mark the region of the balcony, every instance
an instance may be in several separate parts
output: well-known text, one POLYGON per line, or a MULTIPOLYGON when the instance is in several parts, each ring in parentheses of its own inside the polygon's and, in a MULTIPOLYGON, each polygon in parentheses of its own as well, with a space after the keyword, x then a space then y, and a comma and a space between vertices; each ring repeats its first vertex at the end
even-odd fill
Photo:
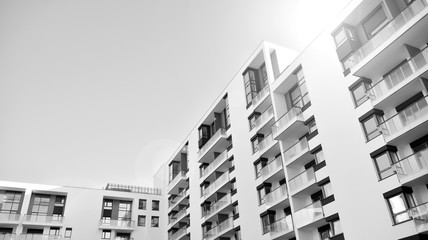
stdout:
POLYGON ((172 227, 173 225, 181 221, 187 214, 187 207, 182 209, 173 216, 170 217, 168 223, 168 228, 172 227))
POLYGON ((16 240, 18 239, 16 235, 17 234, 9 233, 0 233, 0 240, 16 240))
POLYGON ((274 154, 275 156, 280 150, 279 144, 277 144, 277 140, 274 139, 272 134, 270 134, 267 136, 259 142, 258 147, 258 155, 268 157, 274 154))
POLYGON ((207 153, 220 152, 221 152, 227 148, 227 138, 226 129, 221 128, 219 129, 218 129, 216 133, 214 133, 211 137, 205 144, 202 148, 199 149, 198 154, 198 162, 200 163, 204 162, 205 158, 205 156, 210 155, 207 153))
POLYGON ((287 188, 286 184, 282 184, 284 185, 281 185, 269 193, 265 195, 265 205, 267 208, 271 208, 276 206, 279 204, 278 208, 284 208, 289 204, 285 201, 287 198, 288 197, 287 188))
POLYGON ((187 192, 185 188, 184 190, 182 190, 178 195, 177 194, 175 198, 169 200, 168 204, 169 208, 168 206, 169 211, 175 207, 186 198, 186 197, 187 192))
POLYGON ((385 141, 389 144, 395 145, 411 141, 420 137, 426 133, 425 129, 428 129, 428 106, 427 102, 426 97, 424 97, 412 104, 393 116, 383 122, 379 126, 379 128, 384 137, 385 141))
POLYGON ((170 194, 174 191, 180 188, 180 187, 183 188, 186 186, 186 171, 173 171, 170 176, 170 181, 167 187, 167 192, 170 194))
POLYGON ((277 120, 272 126, 272 131, 273 137, 277 140, 282 140, 287 142, 295 140, 302 136, 302 135, 308 131, 308 128, 304 124, 304 119, 302 113, 301 108, 297 107, 293 107, 277 120))
POLYGON ((222 186, 229 182, 229 172, 225 172, 218 178, 213 182, 205 189, 203 191, 203 197, 207 197, 214 193, 216 191, 222 186))
POLYGON ((289 180, 289 184, 290 190, 291 195, 295 195, 295 194, 304 190, 312 186, 316 185, 316 180, 315 173, 313 168, 310 168, 300 173, 296 176, 289 180))
POLYGON ((209 207, 209 208, 202 212, 202 216, 206 219, 203 221, 205 221, 216 214, 222 210, 226 207, 232 204, 231 195, 229 192, 228 194, 224 196, 216 202, 210 206, 209 207))
POLYGON ((311 156, 307 139, 306 138, 302 138, 302 139, 284 151, 283 156, 284 154, 285 164, 289 165, 294 163, 298 163, 302 158, 302 161, 306 162, 311 156))
POLYGON ((300 229, 300 228, 313 225, 317 223, 324 218, 324 214, 322 206, 321 201, 317 201, 299 210, 293 215, 294 217, 294 221, 296 228, 300 229))
POLYGON ((368 89, 366 93, 371 100, 373 106, 378 108, 383 109, 387 106, 396 105, 412 95, 416 94, 419 89, 420 92, 420 87, 416 86, 412 86, 415 84, 409 84, 412 82, 428 70, 428 48, 425 49, 408 61, 404 62, 397 68, 385 76, 378 82, 369 89, 368 89), (392 94, 397 95, 395 101, 387 101, 388 97, 392 95, 392 94), (398 94, 398 91, 403 88, 407 90, 402 92, 404 93, 398 94), (410 91, 413 89, 413 92, 410 91))
MULTIPOLYGON (((346 64, 348 66, 353 70, 357 70, 356 74, 360 76, 368 76, 366 73, 371 69, 361 69, 362 65, 368 61, 364 61, 370 56, 374 56, 377 51, 382 45, 386 47, 384 43, 388 42, 390 44, 406 32, 411 27, 416 23, 416 17, 422 11, 426 9, 426 4, 425 0, 416 0, 403 11, 399 14, 374 36, 354 53, 349 59, 346 64)), ((388 50, 389 55, 386 54, 381 58, 394 56, 393 51, 398 51, 398 48, 402 48, 403 44, 407 42, 409 45, 412 40, 403 39, 396 44, 388 50)), ((409 33, 407 38, 413 38, 421 34, 415 34, 409 33)), ((378 62, 374 62, 372 68, 379 66, 378 62)), ((418 33, 422 29, 417 29, 418 33)), ((376 61, 381 61, 381 59, 376 59, 376 61)))
POLYGON ((253 98, 252 103, 253 107, 256 108, 259 103, 262 102, 263 99, 265 99, 265 97, 269 95, 270 91, 269 90, 269 86, 267 85, 253 98))
POLYGON ((178 240, 185 236, 186 234, 187 236, 187 226, 183 227, 178 230, 167 239, 169 240, 178 240))
POLYGON ((403 217, 411 217, 415 223, 416 229, 419 233, 428 231, 428 203, 424 203, 410 209, 406 213, 402 214, 406 216, 403 217))
POLYGON ((105 219, 101 219, 99 223, 99 229, 108 229, 123 230, 127 230, 131 231, 135 229, 135 221, 131 220, 117 220, 105 219))
POLYGON ((23 240, 63 240, 63 237, 59 235, 55 235, 39 234, 22 234, 16 239, 23 240))
MULTIPOLYGON (((11 213, 0 213, 0 224, 18 224, 20 219, 21 214, 11 213)), ((0 239, 1 240, 1 237, 0 239)))
POLYGON ((233 223, 233 217, 231 217, 226 220, 220 223, 216 226, 204 233, 204 240, 210 240, 215 239, 229 232, 233 231, 234 226, 233 223))
POLYGON ((269 231, 272 240, 282 237, 281 239, 285 237, 287 238, 292 236, 294 232, 293 226, 292 219, 291 215, 286 216, 286 217, 279 219, 267 226, 267 229, 264 231, 269 231))
POLYGON ((64 217, 63 216, 55 215, 57 216, 38 215, 24 215, 24 217, 23 224, 28 225, 37 225, 42 226, 47 225, 51 226, 51 225, 55 226, 59 226, 63 224, 64 217))
POLYGON ((226 150, 224 150, 221 154, 216 157, 212 163, 207 166, 208 167, 204 169, 201 174, 201 178, 204 178, 211 174, 215 170, 227 160, 228 156, 228 151, 226 150))
MULTIPOLYGON (((261 176, 264 181, 268 180, 270 178, 283 169, 282 157, 280 156, 277 157, 277 158, 270 162, 260 170, 261 176)), ((282 179, 284 174, 282 174, 282 179)))
POLYGON ((398 178, 401 184, 408 184, 416 182, 417 183, 423 183, 427 180, 428 170, 428 148, 421 151, 413 154, 399 161, 393 165, 398 178))
MULTIPOLYGON (((271 120, 274 118, 273 109, 272 105, 262 113, 250 126, 250 130, 252 133, 256 131, 258 131, 265 132, 261 130, 259 129, 261 128, 265 128, 264 126, 271 120)), ((255 134, 250 134, 253 135, 255 134)))

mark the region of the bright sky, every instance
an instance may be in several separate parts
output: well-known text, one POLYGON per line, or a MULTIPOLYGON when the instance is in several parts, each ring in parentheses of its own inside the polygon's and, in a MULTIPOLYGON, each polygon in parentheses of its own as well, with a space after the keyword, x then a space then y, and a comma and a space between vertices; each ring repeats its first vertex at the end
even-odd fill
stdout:
POLYGON ((167 160, 261 41, 266 40, 297 50, 302 50, 322 27, 334 17, 351 0, 231 0, 168 0, 146 1, 88 0, 58 1, 54 0, 30 0, 14 1, 0 0, 0 180, 28 182, 48 184, 99 187, 109 182, 151 186, 153 175, 161 164, 167 160))

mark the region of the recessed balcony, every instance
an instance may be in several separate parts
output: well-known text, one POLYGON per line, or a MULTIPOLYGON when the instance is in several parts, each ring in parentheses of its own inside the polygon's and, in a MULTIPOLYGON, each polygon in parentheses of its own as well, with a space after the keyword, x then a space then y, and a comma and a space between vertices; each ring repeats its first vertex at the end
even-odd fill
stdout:
POLYGON ((186 171, 182 171, 178 170, 179 171, 173 171, 171 176, 170 181, 167 187, 167 192, 170 194, 180 188, 184 188, 187 186, 186 179, 186 171))
POLYGON ((324 216, 324 212, 322 206, 321 201, 317 201, 299 210, 293 214, 295 226, 299 229, 305 227, 313 227, 318 226, 321 221, 323 220, 324 216))
POLYGON ((295 163, 303 162, 307 162, 307 161, 311 156, 307 139, 306 138, 302 138, 301 140, 297 142, 286 150, 283 153, 285 161, 285 165, 291 165, 295 163))
POLYGON ((393 165, 398 178, 401 184, 405 185, 409 185, 421 183, 424 184, 428 179, 428 149, 425 149, 402 159, 393 165))
MULTIPOLYGON (((19 223, 20 217, 21 216, 20 214, 12 213, 0 213, 0 224, 9 224, 14 225, 19 223)), ((1 240, 1 237, 0 239, 1 240)))
MULTIPOLYGON (((20 234, 19 237, 13 238, 12 239, 12 240, 16 239, 23 240, 63 240, 63 237, 60 235, 56 235, 38 234, 33 234, 28 233, 24 234, 20 234)), ((8 238, 4 239, 7 240, 7 239, 8 238)))
POLYGON ((312 167, 300 173, 296 176, 289 180, 290 194, 294 195, 308 188, 312 189, 316 184, 316 179, 314 170, 312 167))
POLYGON ((99 229, 107 229, 122 230, 133 231, 135 228, 135 221, 131 220, 115 220, 104 218, 99 220, 99 229))
POLYGON ((179 211, 174 215, 169 217, 168 222, 168 229, 172 227, 174 225, 182 220, 187 214, 187 208, 188 207, 184 208, 179 211))
POLYGON ((426 29, 426 21, 417 22, 420 20, 427 14, 427 4, 425 0, 415 0, 412 4, 405 9, 399 14, 366 43, 356 51, 353 54, 347 61, 346 65, 350 67, 357 76, 373 77, 373 73, 379 73, 379 71, 385 71, 388 67, 392 67, 396 60, 396 57, 404 54, 403 44, 407 44, 417 46, 423 45, 423 42, 426 35, 422 29, 426 29))
POLYGON ((291 237, 294 233, 293 223, 291 215, 289 215, 285 217, 277 220, 269 225, 267 227, 266 231, 269 231, 270 236, 272 240, 279 239, 287 238, 291 237))
POLYGON ((17 234, 11 233, 0 233, 0 240, 18 240, 17 236, 15 235, 17 234))
POLYGON ((229 218, 215 226, 203 234, 204 235, 203 239, 206 240, 210 240, 215 239, 224 235, 226 235, 230 234, 235 231, 234 230, 233 217, 231 217, 229 218))
POLYGON ((256 107, 268 96, 270 92, 269 85, 266 85, 263 89, 258 92, 256 96, 252 99, 252 105, 254 108, 258 108, 256 107))
POLYGON ((288 197, 287 188, 286 184, 282 184, 284 185, 281 185, 275 189, 274 189, 269 193, 265 195, 265 206, 268 208, 276 209, 277 208, 285 208, 287 204, 288 206, 288 201, 286 201, 288 197))
POLYGON ((186 189, 184 189, 174 198, 169 200, 169 205, 168 209, 169 211, 173 209, 181 203, 186 199, 187 192, 186 189))
POLYGON ((47 226, 45 225, 52 226, 61 226, 63 223, 64 217, 62 216, 57 215, 53 216, 43 215, 24 215, 23 225, 30 225, 47 226))
POLYGON ((428 129, 428 108, 427 97, 424 97, 412 104, 393 116, 383 122, 379 126, 379 128, 384 137, 385 140, 388 144, 397 145, 407 142, 411 142, 412 140, 422 136, 426 133, 426 129, 428 129))
POLYGON ((202 148, 200 148, 197 154, 199 159, 198 162, 200 163, 204 162, 208 162, 209 160, 208 156, 212 154, 214 152, 221 152, 227 148, 227 136, 226 129, 220 128, 211 137, 205 144, 202 148))
POLYGON ((179 240, 186 236, 187 234, 187 226, 186 226, 184 227, 183 227, 178 230, 167 239, 169 240, 179 240))
POLYGON ((276 153, 280 150, 278 143, 278 141, 274 139, 272 134, 270 134, 267 136, 259 142, 258 147, 258 156, 263 156, 261 155, 269 156, 276 153))
POLYGON ((223 210, 225 209, 232 204, 231 195, 229 192, 228 194, 224 196, 206 209, 202 212, 202 216, 203 216, 205 220, 203 221, 206 221, 223 210))
POLYGON ((250 135, 255 135, 257 131, 258 132, 265 133, 263 132, 269 131, 270 126, 272 123, 274 118, 274 114, 272 105, 262 113, 255 121, 251 123, 250 128, 250 135))
POLYGON ((201 176, 202 179, 208 176, 212 173, 228 159, 228 151, 226 150, 224 150, 221 154, 216 157, 212 163, 211 163, 202 171, 201 176))
POLYGON ((304 124, 304 118, 302 114, 301 108, 297 107, 293 107, 277 120, 272 126, 272 132, 274 139, 279 140, 288 141, 293 141, 301 136, 309 130, 304 124))
POLYGON ((372 104, 375 108, 382 109, 386 107, 395 105, 420 91, 420 86, 414 86, 418 84, 419 77, 428 77, 426 73, 428 70, 428 48, 426 48, 408 61, 404 62, 394 70, 386 75, 369 89, 367 90, 367 94, 371 100, 372 104))
POLYGON ((264 181, 269 180, 267 179, 278 177, 283 178, 284 174, 282 174, 281 173, 283 169, 282 157, 280 156, 279 156, 270 162, 260 170, 260 173, 263 180, 264 181))
POLYGON ((230 181, 229 176, 229 172, 225 172, 213 182, 205 189, 204 188, 202 196, 206 198, 209 197, 211 195, 224 185, 230 181))

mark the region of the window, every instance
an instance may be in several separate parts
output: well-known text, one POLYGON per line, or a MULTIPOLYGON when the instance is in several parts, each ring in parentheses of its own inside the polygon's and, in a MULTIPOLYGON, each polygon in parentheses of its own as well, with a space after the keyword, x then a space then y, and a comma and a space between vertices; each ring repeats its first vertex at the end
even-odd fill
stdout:
POLYGON ((261 113, 257 112, 254 112, 249 116, 248 121, 249 119, 250 130, 252 130, 255 126, 256 128, 256 120, 260 117, 261 113))
POLYGON ((228 97, 225 98, 226 106, 224 112, 225 110, 225 119, 226 127, 227 129, 230 125, 230 115, 229 104, 228 97))
POLYGON ((322 198, 326 198, 332 195, 333 195, 333 191, 331 186, 331 182, 329 181, 327 182, 321 186, 324 197, 322 198))
POLYGON ((2 197, 0 194, 0 199, 4 200, 3 201, 3 203, 1 206, 0 213, 18 213, 19 208, 22 194, 21 192, 6 191, 4 195, 2 197))
POLYGON ((138 215, 138 226, 140 226, 145 227, 146 221, 146 216, 144 215, 138 215))
POLYGON ((233 208, 232 212, 234 216, 240 215, 239 214, 238 202, 236 202, 233 204, 233 208))
POLYGON ((330 225, 326 225, 324 226, 319 228, 318 231, 320 235, 320 239, 323 240, 329 240, 331 236, 331 232, 330 225))
POLYGON ((370 154, 373 160, 380 180, 384 179, 394 174, 395 174, 394 169, 393 170, 392 166, 394 163, 398 162, 398 157, 396 153, 397 152, 397 148, 393 146, 385 146, 376 151, 370 154))
POLYGON ((247 105, 249 105, 252 103, 252 99, 257 95, 256 76, 256 70, 254 69, 248 68, 243 74, 244 79, 244 83, 246 98, 247 105))
POLYGON ((147 200, 145 199, 139 199, 139 209, 142 210, 146 210, 147 200))
POLYGON ((118 215, 118 219, 121 220, 130 220, 132 215, 132 203, 130 202, 120 201, 119 204, 118 215))
POLYGON ((312 119, 307 125, 309 128, 309 134, 311 134, 315 132, 316 130, 317 132, 317 127, 315 119, 312 119))
POLYGON ((159 227, 159 217, 157 216, 152 216, 151 219, 151 227, 159 227))
POLYGON ((113 202, 110 200, 104 200, 104 209, 112 209, 113 202))
POLYGON ((111 239, 111 231, 109 230, 103 230, 102 233, 102 237, 100 238, 105 239, 111 239))
POLYGON ((71 239, 72 235, 72 228, 66 228, 65 233, 64 235, 65 239, 71 239))
POLYGON ((307 104, 311 101, 310 100, 307 88, 304 74, 302 68, 299 68, 295 73, 298 83, 289 93, 290 97, 291 105, 297 107, 302 108, 307 104))
POLYGON ((263 63, 259 70, 261 77, 261 78, 263 81, 263 86, 267 86, 268 84, 268 79, 266 67, 265 63, 263 63))
POLYGON ((353 28, 352 30, 349 26, 344 26, 340 28, 333 36, 334 39, 337 47, 338 47, 344 42, 348 39, 353 40, 355 40, 355 36, 353 28))
POLYGON ((49 195, 45 195, 37 194, 34 196, 34 200, 31 212, 32 215, 47 215, 50 201, 50 197, 49 195))
POLYGON ((240 229, 236 229, 238 230, 235 230, 235 239, 238 240, 242 240, 241 236, 241 232, 240 229))
POLYGON ((369 141, 373 139, 381 134, 378 127, 381 122, 383 122, 383 112, 379 110, 375 109, 373 109, 361 117, 359 119, 362 125, 364 134, 365 134, 366 140, 369 141))
POLYGON ((260 205, 265 203, 265 196, 266 194, 264 188, 260 188, 262 189, 258 189, 258 193, 259 203, 260 205))
POLYGON ((58 227, 51 227, 49 230, 49 235, 52 236, 58 236, 59 234, 60 228, 58 227))
POLYGON ((370 39, 375 35, 387 24, 388 20, 385 12, 381 4, 380 6, 373 11, 370 15, 362 24, 368 39, 370 39))
POLYGON ((159 211, 159 201, 157 200, 152 200, 152 210, 155 211, 159 211))
POLYGON ((274 222, 275 222, 275 215, 273 213, 269 212, 265 212, 265 213, 261 215, 262 231, 263 234, 270 232, 270 224, 274 222))
POLYGON ((264 135, 260 134, 256 134, 253 138, 252 136, 251 143, 252 145, 253 153, 257 153, 255 152, 259 151, 259 144, 263 139, 264 135))
POLYGON ((410 213, 409 209, 414 208, 416 205, 412 193, 412 189, 408 187, 401 187, 384 194, 384 196, 388 203, 389 208, 391 212, 394 224, 398 224, 406 221, 411 219, 410 213))
POLYGON ((351 87, 350 90, 355 106, 357 107, 359 106, 368 100, 369 98, 366 92, 367 92, 368 89, 370 89, 370 83, 366 81, 362 81, 351 87))
POLYGON ((317 164, 322 162, 326 160, 325 159, 324 154, 322 149, 320 149, 320 150, 314 153, 313 154, 315 158, 317 164))
POLYGON ((330 225, 332 229, 332 236, 335 236, 343 233, 341 226, 340 221, 338 218, 337 220, 333 221, 330 225))

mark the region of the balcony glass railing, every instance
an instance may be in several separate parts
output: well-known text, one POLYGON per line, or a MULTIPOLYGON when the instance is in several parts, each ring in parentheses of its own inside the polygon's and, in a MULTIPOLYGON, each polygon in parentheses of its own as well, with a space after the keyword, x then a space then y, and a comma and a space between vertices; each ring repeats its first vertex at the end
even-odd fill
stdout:
POLYGON ((170 217, 168 223, 170 224, 174 224, 184 216, 187 214, 187 208, 184 208, 182 209, 175 214, 175 215, 170 217))
POLYGON ((0 240, 16 240, 18 239, 16 235, 17 234, 7 233, 0 233, 0 240))
MULTIPOLYGON (((10 221, 14 222, 15 221, 19 221, 20 215, 21 214, 11 213, 0 213, 0 222, 6 222, 10 221)), ((1 237, 0 239, 1 240, 1 237)))
POLYGON ((279 156, 278 157, 269 163, 260 170, 261 174, 261 176, 265 179, 274 173, 275 173, 281 169, 283 169, 282 158, 283 157, 279 156))
POLYGON ((224 207, 229 204, 231 204, 231 195, 229 194, 227 194, 216 202, 203 211, 202 216, 204 217, 208 217, 224 207))
POLYGON ((267 226, 267 231, 269 231, 271 236, 277 235, 282 233, 284 234, 293 230, 293 226, 292 219, 291 215, 287 215, 286 217, 279 219, 267 226))
POLYGON ((408 61, 407 61, 402 64, 396 69, 391 72, 378 82, 369 89, 367 91, 368 96, 373 100, 378 99, 385 95, 393 88, 405 80, 411 75, 423 67, 427 66, 428 54, 428 48, 425 48, 423 51, 408 61))
POLYGON ((63 216, 55 215, 56 216, 38 215, 25 215, 24 218, 24 222, 41 223, 62 223, 64 218, 63 216))
POLYGON ((274 134, 278 134, 279 130, 281 130, 283 127, 288 125, 289 123, 290 125, 290 121, 297 116, 301 115, 302 111, 301 112, 301 108, 293 106, 288 112, 287 112, 278 120, 273 124, 272 129, 272 133, 274 134))
POLYGON ((179 194, 177 194, 175 198, 169 200, 169 207, 171 207, 175 205, 176 203, 181 202, 181 200, 185 198, 186 194, 186 189, 182 190, 179 194))
POLYGON ((58 235, 54 235, 36 234, 22 234, 16 239, 23 240, 62 240, 63 238, 62 236, 58 235))
POLYGON ((284 185, 280 185, 280 186, 269 193, 265 195, 265 203, 267 206, 271 206, 276 202, 285 198, 287 198, 288 192, 287 194, 287 189, 286 184, 282 184, 284 185))
POLYGON ((183 236, 183 235, 187 234, 187 226, 185 227, 183 227, 178 230, 167 239, 169 240, 176 240, 183 236))
POLYGON ((294 214, 294 218, 296 226, 298 227, 302 227, 306 225, 310 224, 324 217, 324 214, 322 206, 321 201, 317 201, 317 202, 311 204, 299 210, 294 214))
POLYGON ((203 195, 203 196, 207 196, 211 194, 220 186, 224 184, 229 181, 229 172, 225 172, 205 189, 204 188, 203 195))
POLYGON ((400 181, 404 178, 412 175, 422 171, 427 171, 428 169, 428 149, 424 149, 424 150, 418 152, 403 159, 396 163, 394 163, 394 167, 398 177, 400 181))
POLYGON ((305 171, 301 173, 294 177, 295 178, 290 179, 289 184, 291 192, 293 192, 303 187, 316 180, 315 179, 315 173, 313 168, 310 168, 305 171))
POLYGON ((251 130, 258 127, 263 123, 269 119, 271 119, 273 116, 273 108, 271 105, 267 110, 260 115, 250 126, 251 130))
POLYGON ((411 217, 415 220, 417 220, 421 221, 425 223, 428 223, 428 202, 426 203, 424 203, 410 209, 408 211, 407 215, 411 217))
POLYGON ((258 150, 259 152, 263 152, 274 142, 274 138, 273 138, 272 134, 270 134, 267 136, 262 140, 260 142, 258 145, 258 150))
POLYGON ((377 48, 392 36, 398 31, 407 23, 411 20, 420 12, 425 9, 427 5, 425 0, 416 0, 409 6, 390 22, 381 30, 373 37, 359 49, 355 52, 347 62, 347 67, 353 67, 359 63, 377 48))
POLYGON ((135 221, 131 220, 119 220, 105 219, 101 219, 100 222, 100 226, 109 227, 116 228, 114 227, 125 228, 134 228, 135 226, 135 221))
POLYGON ((221 234, 226 231, 233 228, 233 218, 231 217, 215 226, 211 229, 204 233, 204 240, 209 240, 217 238, 221 234))
POLYGON ((203 147, 199 149, 198 154, 198 158, 202 157, 212 146, 214 143, 218 141, 220 137, 226 137, 226 129, 221 128, 219 129, 218 129, 216 133, 212 135, 210 139, 207 141, 203 147))
POLYGON ((252 105, 255 106, 268 94, 269 94, 269 86, 267 85, 253 98, 252 103, 252 105))
POLYGON ((220 155, 216 157, 212 163, 207 166, 208 167, 204 169, 201 174, 201 178, 205 177, 214 170, 219 167, 219 165, 225 161, 227 159, 228 155, 228 151, 226 150, 220 154, 220 155))
POLYGON ((408 127, 418 120, 422 119, 428 115, 428 103, 425 97, 407 107, 403 110, 381 123, 379 127, 384 137, 388 137, 408 127))
POLYGON ((306 138, 302 138, 301 140, 293 145, 285 151, 284 152, 284 157, 286 163, 295 157, 300 155, 305 152, 309 151, 309 149, 308 142, 306 138))

